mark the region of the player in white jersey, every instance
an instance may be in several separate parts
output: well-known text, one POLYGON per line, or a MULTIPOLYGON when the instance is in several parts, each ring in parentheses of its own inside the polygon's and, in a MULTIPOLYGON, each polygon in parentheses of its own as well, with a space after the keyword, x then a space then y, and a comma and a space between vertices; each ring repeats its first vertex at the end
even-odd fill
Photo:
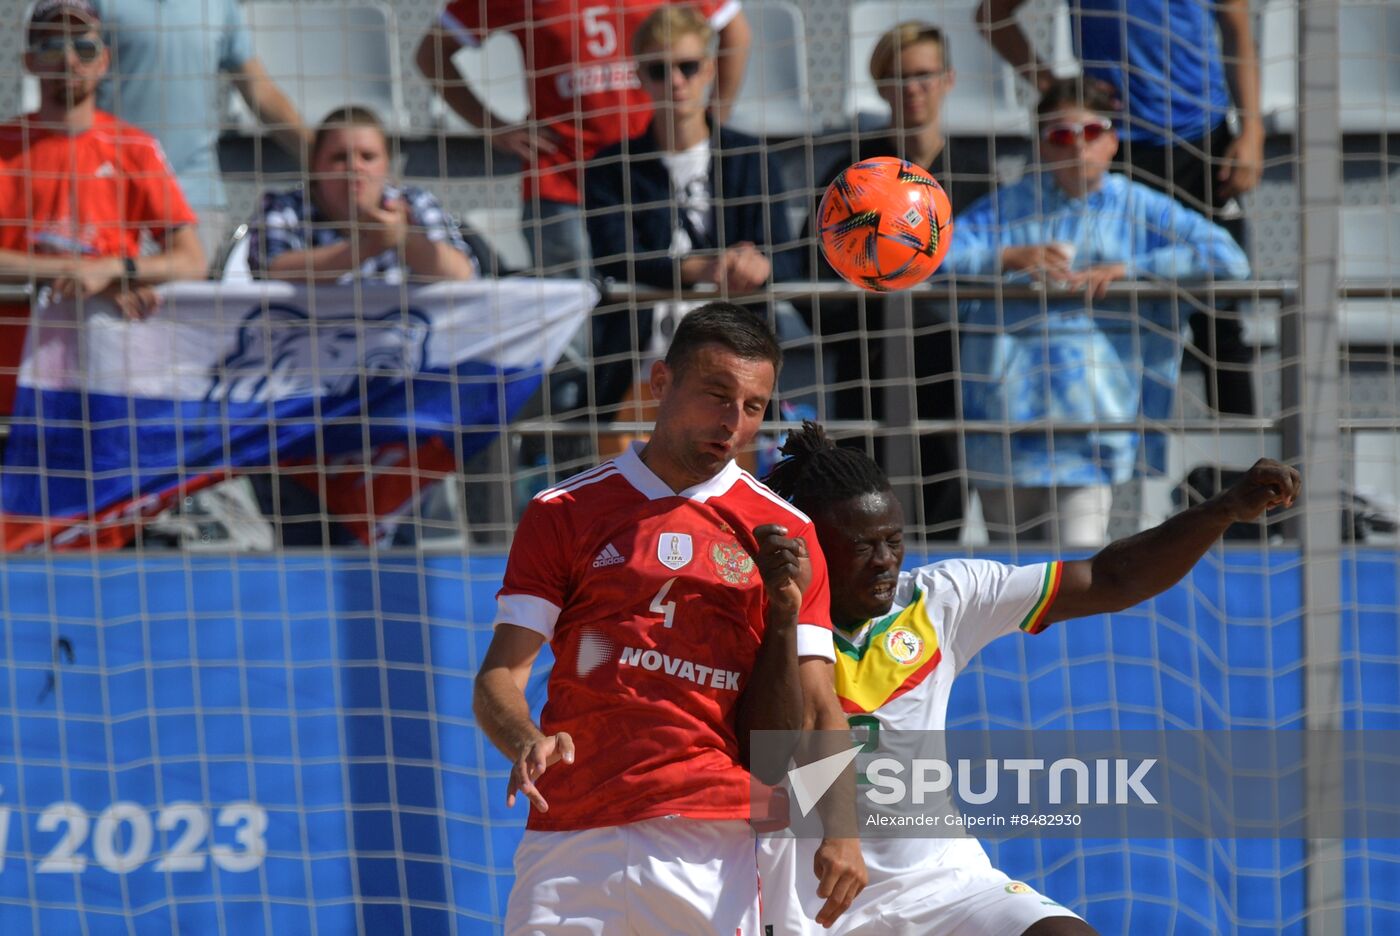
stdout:
MULTIPOLYGON (((787 457, 765 481, 812 518, 827 562, 837 652, 837 693, 854 729, 867 740, 882 731, 942 731, 953 679, 988 642, 1019 630, 1033 634, 1058 621, 1122 610, 1157 594, 1181 579, 1233 522, 1250 522, 1275 506, 1292 504, 1301 484, 1297 471, 1268 459, 1260 460, 1231 489, 1148 530, 1111 544, 1090 559, 1016 566, 991 561, 954 559, 903 572, 903 513, 882 470, 860 451, 835 447, 816 424, 806 422, 782 447, 787 457)), ((861 842, 870 883, 829 932, 847 934, 937 934, 943 936, 1083 936, 1097 932, 1071 911, 993 868, 978 840, 969 838, 868 838, 861 842)), ((760 843, 764 934, 821 933, 811 919, 816 900, 809 871, 814 841, 772 836, 760 843)), ((896 756, 885 737, 879 750, 896 756)))

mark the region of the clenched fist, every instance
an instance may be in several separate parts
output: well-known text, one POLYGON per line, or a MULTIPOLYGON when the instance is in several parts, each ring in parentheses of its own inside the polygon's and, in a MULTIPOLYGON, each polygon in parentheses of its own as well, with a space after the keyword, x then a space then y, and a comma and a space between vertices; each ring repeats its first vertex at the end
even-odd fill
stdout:
POLYGON ((803 595, 810 584, 812 572, 806 541, 801 537, 789 537, 787 528, 773 523, 754 528, 753 533, 757 546, 754 558, 765 586, 770 612, 785 620, 795 621, 801 606, 803 595))
POLYGON ((1281 506, 1287 507, 1292 506, 1301 488, 1301 478, 1298 471, 1271 459, 1265 458, 1259 460, 1236 482, 1216 496, 1215 501, 1227 510, 1234 522, 1253 522, 1268 510, 1281 506))

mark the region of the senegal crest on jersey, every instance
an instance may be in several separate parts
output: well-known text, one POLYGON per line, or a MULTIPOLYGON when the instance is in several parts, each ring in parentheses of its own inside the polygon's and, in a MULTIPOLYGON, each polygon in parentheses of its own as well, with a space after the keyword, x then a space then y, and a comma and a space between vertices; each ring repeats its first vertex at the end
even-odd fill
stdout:
POLYGON ((855 634, 848 636, 838 632, 834 633, 836 648, 836 690, 846 713, 872 712, 917 687, 932 674, 942 658, 937 635, 928 617, 923 590, 916 590, 908 606, 868 623, 855 634))
POLYGON ((897 627, 887 632, 884 638, 884 648, 887 654, 897 663, 904 665, 910 665, 917 661, 922 653, 923 641, 917 634, 904 627, 897 627))
POLYGON ((737 543, 715 543, 712 547, 710 555, 718 573, 723 580, 732 585, 748 584, 755 567, 754 560, 742 546, 737 543))

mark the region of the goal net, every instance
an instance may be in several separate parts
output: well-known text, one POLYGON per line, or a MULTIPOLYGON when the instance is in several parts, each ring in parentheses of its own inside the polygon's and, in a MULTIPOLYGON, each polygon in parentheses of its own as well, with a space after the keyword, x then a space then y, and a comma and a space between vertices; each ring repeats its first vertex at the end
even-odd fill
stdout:
MULTIPOLYGON (((102 26, 33 33, 26 3, 0 13, 0 526, 0 933, 489 933, 501 931, 526 810, 505 808, 507 764, 478 727, 470 705, 516 520, 532 495, 644 438, 655 414, 647 377, 681 318, 708 299, 730 298, 770 321, 786 353, 773 404, 744 467, 771 469, 786 430, 809 418, 882 463, 907 515, 908 567, 959 555, 1025 562, 1085 556, 1218 492, 1259 457, 1280 458, 1304 472, 1299 507, 1232 530, 1178 586, 1132 609, 993 643, 963 670, 951 697, 949 729, 1391 731, 1400 727, 1396 536, 1400 482, 1394 272, 1400 251, 1393 144, 1400 121, 1400 8, 1382 0, 1253 0, 1244 38, 1232 3, 1203 3, 1169 22, 1153 3, 1102 14, 1057 0, 1031 0, 999 20, 971 0, 715 0, 694 6, 703 30, 692 69, 683 22, 633 58, 638 3, 514 4, 484 0, 208 2, 109 14, 102 26), (937 278, 887 294, 847 284, 825 262, 816 206, 841 167, 895 154, 934 174, 954 205, 953 247, 937 278), (93 75, 97 107, 140 129, 66 135, 83 97, 62 74, 93 75), (181 263, 180 229, 193 226, 212 274, 159 275, 181 263), (665 152, 688 134, 686 88, 715 99, 692 145, 665 152), (99 262, 130 259, 144 272, 73 286, 99 262), (1141 93, 1170 65, 1184 83, 1167 106, 1141 93), (1036 111, 1039 93, 1077 75, 1070 98, 1036 111), (1033 57, 1011 65, 1018 36, 1033 57)), ((983 840, 995 865, 1110 933, 1389 933, 1400 929, 1400 845, 1375 838, 1105 840, 1025 837, 983 840)), ((538 716, 551 666, 546 650, 526 692, 538 716)))

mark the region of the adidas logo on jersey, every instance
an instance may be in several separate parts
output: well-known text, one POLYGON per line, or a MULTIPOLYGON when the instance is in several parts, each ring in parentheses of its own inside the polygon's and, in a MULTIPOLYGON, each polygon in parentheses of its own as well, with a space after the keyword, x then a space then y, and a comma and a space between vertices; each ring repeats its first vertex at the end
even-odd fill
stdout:
POLYGON ((593 568, 601 568, 622 563, 626 561, 624 556, 609 542, 600 552, 595 558, 592 564, 593 568))

